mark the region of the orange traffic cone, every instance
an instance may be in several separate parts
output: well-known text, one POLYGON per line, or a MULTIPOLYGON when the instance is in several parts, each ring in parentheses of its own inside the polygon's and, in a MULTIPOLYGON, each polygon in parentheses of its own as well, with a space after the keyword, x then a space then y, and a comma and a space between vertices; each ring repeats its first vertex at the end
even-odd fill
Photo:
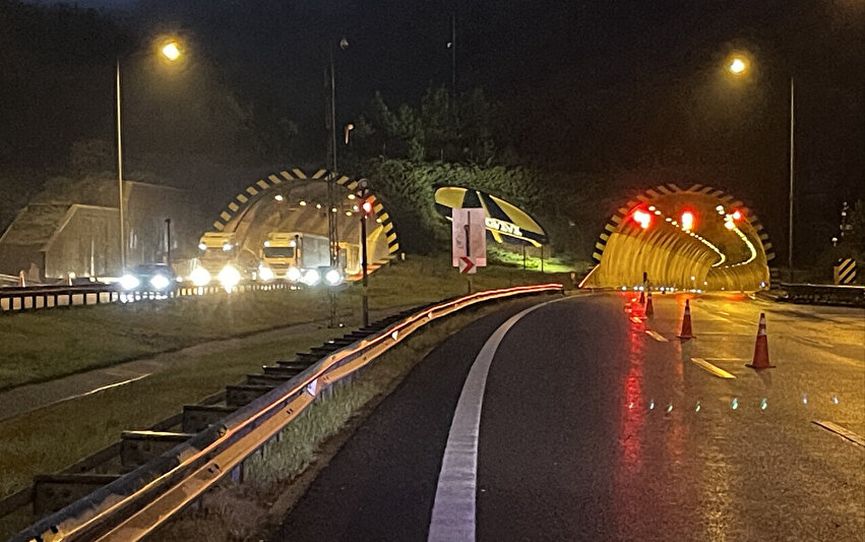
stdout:
POLYGON ((648 316, 653 316, 654 310, 653 308, 652 293, 650 290, 648 293, 645 309, 645 314, 648 318, 648 316))
POLYGON ((776 367, 769 364, 768 343, 766 329, 766 321, 765 314, 761 312, 760 316, 759 325, 756 340, 753 361, 745 366, 758 370, 776 367))
POLYGON ((691 316, 689 301, 686 298, 686 302, 682 324, 681 332, 677 337, 683 340, 686 340, 694 338, 692 331, 691 316))

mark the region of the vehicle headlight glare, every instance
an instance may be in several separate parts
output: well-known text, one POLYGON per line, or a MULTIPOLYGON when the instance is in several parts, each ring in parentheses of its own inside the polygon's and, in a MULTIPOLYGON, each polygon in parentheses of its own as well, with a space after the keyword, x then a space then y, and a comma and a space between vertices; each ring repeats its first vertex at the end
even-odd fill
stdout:
POLYGON ((150 279, 150 285, 157 290, 162 290, 168 287, 170 283, 169 279, 165 275, 157 274, 150 279))
POLYGON ((334 286, 340 283, 342 279, 341 275, 337 269, 331 269, 326 272, 325 277, 326 282, 330 285, 334 286))
POLYGON ((269 281, 273 280, 275 276, 273 270, 267 266, 261 265, 258 270, 259 278, 264 281, 269 281))
POLYGON ((314 286, 321 281, 321 276, 319 272, 315 269, 307 270, 303 277, 302 281, 309 286, 314 286))
POLYGON ((290 282, 298 282, 302 277, 302 272, 296 267, 292 266, 287 269, 286 276, 290 282))
POLYGON ((202 267, 196 267, 190 274, 189 278, 195 286, 202 287, 207 285, 210 283, 212 278, 210 273, 206 269, 202 267))
POLYGON ((240 273, 234 266, 229 264, 224 267, 220 272, 217 277, 221 285, 228 291, 230 291, 239 284, 241 277, 240 273))
POLYGON ((140 286, 140 280, 135 276, 128 274, 126 274, 121 277, 120 282, 121 287, 125 290, 132 290, 140 286))

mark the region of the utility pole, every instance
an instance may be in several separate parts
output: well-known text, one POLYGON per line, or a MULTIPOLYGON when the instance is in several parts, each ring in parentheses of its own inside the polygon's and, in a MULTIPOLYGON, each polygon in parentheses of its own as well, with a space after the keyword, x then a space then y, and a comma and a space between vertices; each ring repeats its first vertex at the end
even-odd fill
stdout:
POLYGON ((793 257, 794 215, 794 166, 795 162, 794 158, 795 110, 795 95, 794 80, 792 76, 790 79, 790 114, 789 165, 789 203, 788 256, 789 279, 792 284, 794 280, 793 257))
POLYGON ((369 192, 366 180, 361 180, 358 185, 357 197, 361 200, 360 213, 360 230, 362 281, 362 319, 363 327, 367 327, 369 323, 368 292, 368 253, 367 230, 367 217, 372 211, 372 204, 369 200, 369 192))
POLYGON ((171 264, 171 219, 166 217, 165 221, 166 239, 166 263, 170 268, 171 264))
POLYGON ((121 107, 121 80, 119 59, 116 59, 116 132, 117 154, 118 196, 119 221, 120 258, 121 268, 118 276, 124 274, 126 267, 125 223, 124 210, 123 164, 122 160, 121 107))

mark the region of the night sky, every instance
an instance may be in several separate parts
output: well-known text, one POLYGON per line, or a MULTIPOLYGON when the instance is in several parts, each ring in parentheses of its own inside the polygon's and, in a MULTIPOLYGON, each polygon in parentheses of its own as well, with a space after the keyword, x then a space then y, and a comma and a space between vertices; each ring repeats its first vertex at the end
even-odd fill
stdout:
POLYGON ((775 238, 783 237, 786 213, 789 77, 797 79, 797 176, 803 228, 821 239, 829 237, 842 200, 865 195, 865 3, 853 0, 603 1, 412 1, 402 0, 213 2, 202 0, 115 2, 93 0, 77 4, 108 9, 144 33, 156 28, 180 29, 212 63, 220 78, 245 101, 265 106, 273 119, 286 118, 298 123, 311 148, 323 147, 324 88, 322 83, 327 44, 346 36, 351 47, 336 51, 340 125, 359 116, 377 90, 390 103, 416 102, 428 86, 450 85, 450 23, 456 12, 458 89, 481 87, 502 103, 513 124, 507 138, 517 145, 525 162, 561 171, 579 171, 614 180, 621 171, 645 172, 646 182, 692 180, 725 188, 757 207, 775 238), (734 49, 750 52, 755 68, 748 80, 733 82, 719 68, 734 49))

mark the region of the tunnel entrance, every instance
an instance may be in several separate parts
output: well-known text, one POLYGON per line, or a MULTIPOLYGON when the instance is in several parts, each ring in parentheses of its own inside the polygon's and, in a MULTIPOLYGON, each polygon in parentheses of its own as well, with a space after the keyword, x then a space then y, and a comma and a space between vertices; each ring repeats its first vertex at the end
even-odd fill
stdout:
POLYGON ((769 263, 774 257, 771 244, 756 215, 741 202, 720 190, 699 184, 684 190, 673 183, 648 190, 626 204, 612 216, 595 247, 594 257, 597 265, 582 283, 584 287, 632 288, 643 284, 644 272, 651 287, 680 290, 715 291, 753 291, 769 287, 769 263))
MULTIPOLYGON (((298 168, 277 172, 257 180, 235 196, 222 211, 212 226, 213 235, 225 234, 227 250, 225 257, 245 269, 252 269, 259 265, 270 248, 272 252, 278 248, 274 243, 283 238, 306 236, 310 239, 326 239, 328 235, 328 213, 337 215, 337 241, 340 246, 340 257, 346 260, 343 265, 349 275, 359 274, 360 221, 359 202, 354 194, 361 179, 354 179, 322 169, 309 174, 298 168), (336 185, 333 201, 329 201, 327 186, 330 181, 336 185)), ((372 205, 372 212, 367 221, 367 242, 370 263, 373 268, 383 264, 400 249, 392 219, 375 195, 371 194, 368 199, 372 205)), ((311 241, 307 245, 307 253, 311 248, 311 241)))

